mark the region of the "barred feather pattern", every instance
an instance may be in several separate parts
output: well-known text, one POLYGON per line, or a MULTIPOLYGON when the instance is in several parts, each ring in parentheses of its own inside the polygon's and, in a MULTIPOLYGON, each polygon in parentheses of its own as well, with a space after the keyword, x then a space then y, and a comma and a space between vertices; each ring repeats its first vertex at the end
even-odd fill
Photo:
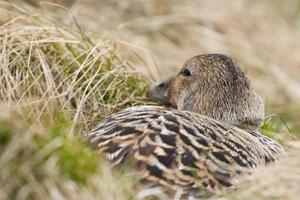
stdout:
POLYGON ((231 187, 234 183, 234 179, 237 174, 251 172, 254 168, 274 161, 286 156, 284 149, 274 141, 267 137, 257 132, 243 130, 228 124, 220 122, 202 115, 193 112, 177 110, 158 106, 136 106, 121 111, 106 118, 96 127, 90 132, 86 136, 89 142, 97 146, 99 150, 107 159, 112 161, 114 165, 118 165, 126 160, 130 153, 143 169, 146 179, 166 186, 173 189, 183 188, 185 190, 204 188, 210 190, 216 189, 222 186, 231 187))

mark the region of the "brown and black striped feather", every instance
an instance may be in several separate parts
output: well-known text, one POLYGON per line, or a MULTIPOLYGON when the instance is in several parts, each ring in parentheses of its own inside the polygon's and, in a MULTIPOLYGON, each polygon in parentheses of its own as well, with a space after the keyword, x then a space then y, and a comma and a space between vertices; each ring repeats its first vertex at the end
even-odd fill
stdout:
POLYGON ((138 106, 123 110, 105 119, 87 135, 89 142, 96 145, 103 154, 116 165, 124 161, 130 153, 137 161, 143 164, 145 171, 145 177, 150 180, 175 189, 179 188, 190 189, 204 187, 208 189, 213 189, 222 186, 232 186, 235 175, 243 172, 247 172, 252 169, 285 156, 285 152, 282 147, 272 140, 256 132, 245 131, 225 123, 222 123, 199 114, 187 111, 183 111, 156 106, 138 106))

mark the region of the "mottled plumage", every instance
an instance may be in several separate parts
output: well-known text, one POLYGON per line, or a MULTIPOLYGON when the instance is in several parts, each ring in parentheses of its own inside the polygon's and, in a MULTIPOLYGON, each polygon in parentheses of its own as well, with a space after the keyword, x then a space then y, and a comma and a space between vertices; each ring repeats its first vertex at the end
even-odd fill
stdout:
POLYGON ((141 167, 142 165, 145 170, 145 177, 151 180, 175 189, 179 187, 189 190, 195 188, 204 187, 209 189, 213 189, 221 185, 227 186, 231 186, 235 174, 242 172, 278 159, 286 155, 284 150, 275 142, 265 136, 252 131, 245 131, 231 125, 223 123, 193 112, 186 111, 182 111, 155 106, 138 106, 136 107, 128 108, 105 119, 87 135, 89 141, 97 146, 107 159, 111 160, 115 165, 121 163, 127 158, 128 154, 132 154, 141 167))
POLYGON ((115 165, 121 164, 127 160, 128 156, 132 156, 136 162, 136 166, 145 173, 145 178, 173 189, 183 189, 187 191, 202 188, 211 190, 224 186, 233 186, 235 175, 247 172, 251 172, 254 168, 282 158, 286 155, 284 149, 274 141, 256 131, 261 123, 264 113, 262 101, 252 88, 250 81, 240 69, 229 57, 216 54, 196 56, 185 63, 180 73, 150 91, 150 96, 167 104, 171 104, 174 108, 169 108, 157 106, 138 106, 125 109, 106 118, 97 126, 86 135, 88 141, 96 146, 103 155, 115 165))

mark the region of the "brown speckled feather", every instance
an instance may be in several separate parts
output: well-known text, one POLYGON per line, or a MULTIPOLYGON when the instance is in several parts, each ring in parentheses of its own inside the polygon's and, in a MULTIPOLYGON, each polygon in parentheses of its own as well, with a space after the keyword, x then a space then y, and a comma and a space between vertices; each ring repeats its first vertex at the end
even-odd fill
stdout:
POLYGON ((96 127, 86 135, 90 143, 95 144, 103 154, 116 165, 120 164, 126 159, 129 154, 132 154, 139 165, 144 167, 145 173, 145 178, 169 187, 173 189, 183 188, 189 190, 195 188, 199 188, 214 189, 220 186, 232 186, 235 175, 244 172, 249 172, 255 167, 274 161, 286 155, 282 147, 268 137, 264 136, 257 132, 242 130, 226 123, 222 123, 215 120, 193 112, 183 111, 156 106, 138 106, 123 110, 105 119, 96 127))

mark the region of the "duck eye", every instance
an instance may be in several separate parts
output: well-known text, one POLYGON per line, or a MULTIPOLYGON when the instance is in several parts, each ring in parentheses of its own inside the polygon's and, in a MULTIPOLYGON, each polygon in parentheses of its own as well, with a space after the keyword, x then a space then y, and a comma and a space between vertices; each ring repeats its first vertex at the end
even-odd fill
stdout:
POLYGON ((185 68, 186 69, 183 69, 181 73, 184 75, 182 76, 191 76, 191 71, 189 69, 185 68))

